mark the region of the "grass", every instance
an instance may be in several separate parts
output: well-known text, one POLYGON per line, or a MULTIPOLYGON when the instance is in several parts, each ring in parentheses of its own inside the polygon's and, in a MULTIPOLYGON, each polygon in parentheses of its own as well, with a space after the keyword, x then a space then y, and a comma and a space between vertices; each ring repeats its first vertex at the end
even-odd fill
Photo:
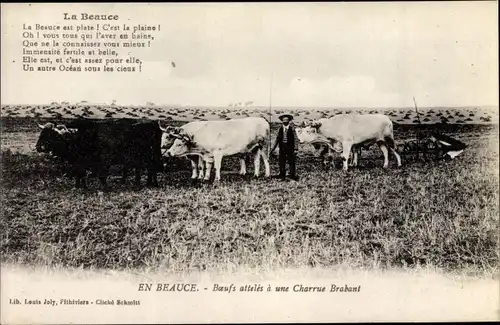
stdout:
MULTIPOLYGON (((119 185, 119 171, 111 180, 112 192, 102 193, 97 190, 98 181, 94 179, 88 191, 73 189, 73 179, 66 177, 57 162, 39 154, 2 151, 3 207, 1 250, 2 262, 66 267, 167 270, 177 272, 233 269, 239 267, 265 269, 347 266, 368 269, 435 267, 449 271, 469 272, 481 274, 496 272, 499 260, 498 161, 498 142, 498 129, 492 126, 450 125, 448 130, 469 144, 469 148, 453 162, 421 162, 403 156, 403 167, 398 169, 392 160, 388 170, 382 170, 381 154, 378 150, 363 151, 359 169, 324 172, 309 147, 302 148, 297 162, 301 181, 282 183, 278 180, 238 176, 238 160, 229 158, 224 159, 222 181, 219 185, 191 183, 189 165, 185 160, 170 160, 166 173, 159 176, 161 188, 132 190, 132 185, 119 185)), ((395 125, 395 135, 398 140, 412 138, 417 132, 416 127, 395 125)), ((37 132, 20 122, 11 123, 3 120, 4 131, 37 132)), ((273 157, 271 163, 273 174, 277 174, 277 159, 273 157)), ((247 163, 250 175, 254 165, 247 163)))

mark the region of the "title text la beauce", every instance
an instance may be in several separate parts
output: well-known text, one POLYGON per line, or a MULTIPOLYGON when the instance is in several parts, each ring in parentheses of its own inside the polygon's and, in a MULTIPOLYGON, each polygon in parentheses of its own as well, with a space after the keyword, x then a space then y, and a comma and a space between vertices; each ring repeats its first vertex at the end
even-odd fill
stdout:
POLYGON ((99 20, 101 21, 118 20, 120 16, 116 15, 96 14, 81 13, 80 19, 78 17, 76 14, 69 15, 68 13, 64 13, 64 20, 99 20))

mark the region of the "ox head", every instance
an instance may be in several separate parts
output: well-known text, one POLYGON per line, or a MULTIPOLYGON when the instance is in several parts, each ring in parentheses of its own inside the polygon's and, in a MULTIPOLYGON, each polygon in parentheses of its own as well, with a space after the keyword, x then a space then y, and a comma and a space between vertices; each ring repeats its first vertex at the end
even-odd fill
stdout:
POLYGON ((185 133, 185 132, 181 132, 177 134, 173 134, 174 139, 173 143, 167 151, 166 154, 171 157, 180 156, 185 154, 189 152, 194 143, 193 144, 193 139, 191 135, 185 133))
POLYGON ((167 128, 163 128, 159 121, 159 126, 162 132, 161 147, 163 149, 168 149, 173 143, 175 139, 176 138, 172 137, 170 133, 172 133, 175 128, 176 130, 176 128, 168 126, 167 128))
POLYGON ((192 135, 186 133, 182 128, 178 127, 173 127, 169 126, 163 129, 160 124, 160 128, 163 132, 162 141, 162 149, 168 149, 165 154, 170 157, 180 156, 187 153, 194 144, 192 135))
POLYGON ((37 124, 42 130, 36 145, 36 149, 38 152, 42 152, 46 153, 54 151, 56 144, 61 141, 62 135, 67 132, 67 128, 64 126, 57 126, 53 123, 49 122, 44 125, 37 124))
POLYGON ((300 143, 311 143, 318 142, 318 139, 322 137, 321 136, 318 132, 318 130, 321 126, 321 122, 315 121, 311 121, 313 122, 306 123, 304 122, 299 125, 299 127, 296 127, 297 136, 298 136, 300 143))

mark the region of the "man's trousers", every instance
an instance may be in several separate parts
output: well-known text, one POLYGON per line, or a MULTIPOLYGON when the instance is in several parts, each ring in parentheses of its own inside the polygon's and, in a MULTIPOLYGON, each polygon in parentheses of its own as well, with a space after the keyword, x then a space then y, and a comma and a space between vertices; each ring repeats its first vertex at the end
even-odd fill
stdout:
POLYGON ((295 178, 296 176, 296 164, 295 166, 296 157, 294 149, 294 147, 283 143, 283 144, 280 145, 279 156, 279 164, 280 172, 279 177, 283 179, 286 177, 286 164, 288 161, 289 167, 289 171, 290 177, 295 178))

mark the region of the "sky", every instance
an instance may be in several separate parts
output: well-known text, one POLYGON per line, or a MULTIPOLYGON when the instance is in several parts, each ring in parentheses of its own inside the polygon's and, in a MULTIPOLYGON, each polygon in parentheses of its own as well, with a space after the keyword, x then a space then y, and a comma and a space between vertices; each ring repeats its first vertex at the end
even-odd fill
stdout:
POLYGON ((413 105, 412 97, 416 96, 419 106, 466 106, 498 104, 498 27, 497 4, 493 2, 360 2, 354 3, 291 3, 127 4, 2 4, 2 53, 1 104, 41 104, 56 101, 107 103, 138 105, 148 102, 167 105, 226 106, 231 103, 253 101, 254 105, 269 106, 272 95, 272 106, 307 107, 407 107, 413 105), (22 23, 64 24, 63 16, 65 12, 78 14, 82 12, 118 14, 120 18, 118 24, 162 25, 149 49, 133 49, 130 54, 143 60, 142 73, 117 73, 23 72, 21 68, 22 38, 22 23))

